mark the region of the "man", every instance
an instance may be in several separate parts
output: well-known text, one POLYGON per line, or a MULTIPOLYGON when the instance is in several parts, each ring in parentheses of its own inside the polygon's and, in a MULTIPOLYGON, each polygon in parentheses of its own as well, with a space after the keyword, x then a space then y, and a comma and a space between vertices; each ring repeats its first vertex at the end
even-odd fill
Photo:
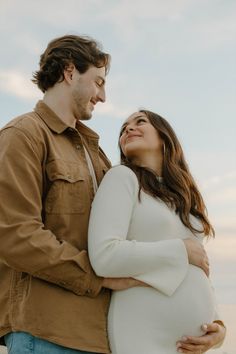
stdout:
MULTIPOLYGON (((44 94, 43 100, 38 102, 34 111, 16 118, 5 126, 0 133, 0 161, 1 165, 0 184, 1 203, 0 208, 0 277, 1 281, 0 296, 0 334, 12 354, 73 353, 109 353, 106 325, 106 320, 110 296, 109 289, 122 289, 140 284, 132 279, 104 279, 96 275, 91 267, 87 252, 87 231, 90 208, 97 186, 111 165, 98 144, 98 135, 80 122, 90 119, 95 106, 99 102, 105 102, 105 82, 110 62, 110 56, 102 51, 92 38, 69 35, 51 41, 40 59, 40 69, 34 75, 34 81, 44 94)), ((191 243, 185 242, 190 262, 200 265, 207 271, 207 263, 204 251, 191 243)), ((179 258, 186 258, 186 249, 182 249, 179 258)))

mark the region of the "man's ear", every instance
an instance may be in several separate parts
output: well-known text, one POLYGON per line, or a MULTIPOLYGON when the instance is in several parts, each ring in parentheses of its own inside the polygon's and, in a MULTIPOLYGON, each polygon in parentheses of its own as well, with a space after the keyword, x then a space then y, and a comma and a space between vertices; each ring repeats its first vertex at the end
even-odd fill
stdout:
POLYGON ((64 80, 69 84, 71 84, 73 77, 74 72, 75 74, 76 69, 74 64, 72 63, 70 63, 64 70, 64 80))

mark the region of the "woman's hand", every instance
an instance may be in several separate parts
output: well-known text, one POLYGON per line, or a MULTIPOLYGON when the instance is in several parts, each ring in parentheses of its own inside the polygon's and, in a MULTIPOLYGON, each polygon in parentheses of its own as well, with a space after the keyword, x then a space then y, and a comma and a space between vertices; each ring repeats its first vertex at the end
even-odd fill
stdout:
POLYGON ((183 240, 188 254, 189 263, 193 265, 197 266, 203 269, 207 276, 209 276, 209 262, 207 254, 203 246, 196 240, 194 240, 189 238, 183 240))
POLYGON ((225 338, 226 330, 224 326, 218 323, 214 322, 213 323, 205 325, 202 326, 202 329, 207 332, 202 336, 196 337, 191 336, 187 336, 183 337, 180 341, 177 342, 177 351, 181 353, 196 354, 200 354, 204 353, 208 350, 217 345, 221 344, 225 338))
POLYGON ((112 290, 123 290, 134 287, 140 286, 145 287, 149 287, 149 285, 145 283, 135 279, 131 278, 104 278, 103 283, 103 287, 108 288, 112 290))

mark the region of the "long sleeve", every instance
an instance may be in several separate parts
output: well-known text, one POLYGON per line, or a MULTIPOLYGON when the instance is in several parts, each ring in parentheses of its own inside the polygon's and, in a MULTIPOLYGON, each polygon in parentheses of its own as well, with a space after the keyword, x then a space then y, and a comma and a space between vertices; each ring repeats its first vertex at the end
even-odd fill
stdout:
POLYGON ((0 183, 0 193, 1 197, 0 210, 0 260, 11 268, 21 272, 25 272, 39 278, 58 285, 74 292, 79 295, 96 296, 101 289, 102 285, 102 279, 96 276, 91 267, 86 250, 79 251, 77 248, 65 241, 59 241, 56 236, 49 230, 45 228, 42 219, 42 188, 43 184, 41 156, 39 152, 41 147, 36 145, 29 134, 20 129, 11 127, 1 131, 0 140, 0 162, 1 166, 0 183))
MULTIPOLYGON (((221 315, 219 309, 218 304, 216 300, 215 290, 212 284, 211 280, 208 281, 210 281, 213 294, 214 298, 215 308, 214 320, 212 321, 215 322, 224 327, 225 327, 223 321, 221 319, 221 315)), ((223 340, 214 346, 213 345, 212 349, 216 349, 220 347, 221 347, 224 342, 224 338, 223 340)))
POLYGON ((188 258, 186 249, 183 241, 179 239, 175 239, 153 242, 141 242, 127 239, 128 232, 134 206, 137 200, 138 190, 138 182, 134 173, 128 168, 124 166, 117 166, 108 171, 101 184, 96 195, 93 203, 90 217, 89 232, 89 255, 91 263, 95 271, 99 276, 110 277, 132 277, 144 281, 157 289, 167 295, 171 296, 183 280, 188 269, 188 258))

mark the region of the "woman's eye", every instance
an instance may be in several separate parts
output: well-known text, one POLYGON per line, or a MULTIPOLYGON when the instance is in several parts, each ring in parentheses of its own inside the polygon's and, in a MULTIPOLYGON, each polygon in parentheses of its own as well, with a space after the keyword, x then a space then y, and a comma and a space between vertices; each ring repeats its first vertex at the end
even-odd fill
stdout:
POLYGON ((139 119, 138 119, 137 123, 144 122, 146 122, 146 120, 142 118, 141 118, 139 119))

